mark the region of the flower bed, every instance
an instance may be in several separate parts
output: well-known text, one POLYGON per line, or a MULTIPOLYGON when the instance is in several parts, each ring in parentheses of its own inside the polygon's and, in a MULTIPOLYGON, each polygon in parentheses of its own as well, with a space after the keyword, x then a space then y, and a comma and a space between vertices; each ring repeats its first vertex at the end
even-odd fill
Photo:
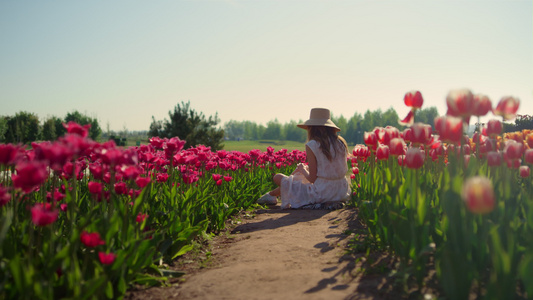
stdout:
POLYGON ((396 127, 378 128, 365 134, 365 145, 357 145, 353 152, 353 180, 358 187, 354 196, 354 203, 359 209, 373 243, 397 257, 399 261, 398 270, 403 283, 421 290, 429 273, 429 267, 434 267, 441 291, 447 299, 467 299, 472 295, 488 299, 513 299, 517 296, 533 296, 533 183, 530 174, 530 167, 533 163, 533 131, 527 130, 503 135, 501 120, 491 120, 482 130, 482 134, 476 133, 470 138, 462 133, 472 116, 481 116, 491 111, 507 120, 513 118, 518 108, 518 100, 505 96, 493 110, 486 96, 471 94, 469 90, 451 91, 447 98, 448 114, 435 119, 435 133, 429 125, 412 122, 413 115, 423 102, 421 95, 414 92, 406 94, 405 103, 413 109, 403 123, 410 126, 401 133, 396 127))
POLYGON ((67 126, 68 134, 54 142, 33 143, 28 151, 20 145, 0 144, 0 282, 0 299, 121 298, 130 284, 158 284, 180 273, 158 268, 161 263, 168 262, 192 249, 192 239, 202 232, 217 232, 223 228, 225 220, 243 209, 255 206, 255 200, 272 185, 271 172, 288 172, 291 165, 305 161, 305 152, 281 150, 276 152, 270 147, 265 153, 255 149, 248 153, 220 151, 213 151, 203 146, 183 150, 185 141, 175 138, 168 139, 152 138, 149 145, 121 149, 112 142, 98 143, 86 137, 88 128, 71 122, 67 126))

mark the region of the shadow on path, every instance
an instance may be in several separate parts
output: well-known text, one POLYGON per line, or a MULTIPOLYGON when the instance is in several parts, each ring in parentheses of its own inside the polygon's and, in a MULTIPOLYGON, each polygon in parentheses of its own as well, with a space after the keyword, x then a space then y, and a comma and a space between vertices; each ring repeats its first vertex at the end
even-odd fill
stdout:
POLYGON ((332 212, 329 210, 298 210, 294 209, 282 210, 279 206, 269 209, 259 210, 255 213, 260 214, 267 213, 273 215, 281 214, 282 216, 278 218, 270 218, 260 222, 243 224, 236 227, 231 231, 232 234, 253 232, 263 230, 271 230, 303 222, 307 222, 318 219, 332 212))

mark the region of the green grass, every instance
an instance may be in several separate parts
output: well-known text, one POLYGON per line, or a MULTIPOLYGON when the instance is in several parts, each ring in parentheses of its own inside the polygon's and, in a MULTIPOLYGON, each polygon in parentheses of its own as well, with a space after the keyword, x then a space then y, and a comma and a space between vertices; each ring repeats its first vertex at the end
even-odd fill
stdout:
MULTIPOLYGON (((270 146, 276 150, 286 149, 290 151, 297 149, 305 152, 305 143, 299 142, 290 141, 268 140, 243 140, 241 141, 224 141, 224 150, 229 151, 238 151, 246 153, 253 149, 258 149, 262 151, 266 151, 267 147, 270 146)), ((137 140, 133 139, 126 139, 126 147, 137 146, 137 140)), ((140 140, 140 144, 148 144, 148 140, 140 140)))
POLYGON ((305 143, 290 141, 284 141, 260 140, 256 141, 246 140, 240 141, 224 141, 224 149, 227 151, 238 151, 246 153, 253 149, 258 149, 262 151, 266 151, 267 147, 271 146, 276 150, 286 149, 290 151, 296 149, 303 151, 305 151, 305 143))

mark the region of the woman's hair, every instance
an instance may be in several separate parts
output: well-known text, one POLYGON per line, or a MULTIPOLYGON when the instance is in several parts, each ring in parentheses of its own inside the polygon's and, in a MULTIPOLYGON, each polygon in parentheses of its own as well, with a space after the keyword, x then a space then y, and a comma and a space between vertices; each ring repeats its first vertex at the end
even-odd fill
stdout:
POLYGON ((333 156, 331 152, 331 147, 336 154, 340 152, 345 152, 342 154, 348 154, 348 147, 346 141, 342 137, 337 135, 335 128, 326 126, 308 126, 308 140, 315 140, 320 143, 320 148, 328 160, 332 160, 333 156), (340 141, 341 143, 337 142, 340 141))

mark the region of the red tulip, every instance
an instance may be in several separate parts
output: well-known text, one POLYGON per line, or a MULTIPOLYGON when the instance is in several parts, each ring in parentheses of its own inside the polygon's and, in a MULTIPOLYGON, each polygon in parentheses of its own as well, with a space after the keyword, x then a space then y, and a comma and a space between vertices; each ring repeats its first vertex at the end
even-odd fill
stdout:
POLYGON ((101 183, 97 182, 94 182, 90 181, 92 182, 88 182, 88 188, 90 193, 93 194, 100 194, 102 191, 103 187, 101 183))
POLYGON ((380 145, 377 149, 376 151, 376 155, 377 159, 382 160, 386 160, 388 159, 390 154, 390 150, 388 146, 384 145, 380 145))
POLYGON ((506 159, 507 167, 511 169, 518 169, 521 165, 521 159, 506 159))
POLYGON ((359 168, 357 167, 353 167, 352 169, 352 173, 355 175, 359 174, 359 168))
POLYGON ((396 128, 391 126, 387 126, 387 127, 380 131, 378 135, 379 142, 384 145, 385 145, 389 146, 390 142, 393 138, 398 138, 400 135, 400 131, 396 128))
POLYGON ((459 144, 463 136, 463 121, 459 118, 447 116, 441 116, 436 118, 435 118, 434 122, 436 131, 439 133, 441 140, 446 141, 457 144, 459 144))
POLYGON ((101 239, 100 235, 98 232, 90 233, 86 231, 82 231, 80 235, 80 239, 83 244, 87 247, 92 248, 96 247, 100 245, 104 245, 105 241, 101 239))
POLYGON ((529 166, 521 166, 519 169, 519 173, 522 178, 525 178, 530 176, 530 170, 529 166))
POLYGON ((364 135, 364 141, 366 145, 373 149, 375 149, 377 148, 378 140, 376 134, 373 132, 365 132, 364 135))
POLYGON ((465 202, 467 207, 470 212, 477 214, 485 214, 489 213, 494 210, 495 204, 495 199, 493 187, 491 182, 488 178, 484 177, 477 176, 467 179, 463 187, 461 196, 465 202))
POLYGON ((515 118, 516 117, 516 113, 519 107, 520 102, 519 99, 513 97, 507 96, 501 99, 495 109, 493 109, 493 114, 496 115, 502 116, 504 120, 511 120, 515 118))
POLYGON ((364 145, 359 144, 354 147, 353 154, 355 156, 359 159, 366 161, 367 159, 370 155, 370 151, 368 147, 364 145))
POLYGON ((148 177, 144 177, 138 176, 135 181, 138 187, 142 189, 143 188, 147 186, 150 182, 152 180, 148 177))
POLYGON ((127 194, 128 190, 125 182, 117 182, 119 183, 115 183, 114 188, 115 192, 119 195, 127 194))
POLYGON ((525 162, 529 164, 533 164, 533 149, 527 149, 524 153, 524 158, 525 162))
POLYGON ((432 128, 431 126, 426 124, 420 123, 416 123, 411 126, 411 142, 415 145, 426 145, 431 140, 432 128))
POLYGON ((167 181, 169 176, 167 173, 159 173, 158 175, 157 173, 156 179, 158 182, 163 183, 167 181))
POLYGON ((226 175, 223 177, 226 182, 229 182, 234 178, 230 177, 232 176, 226 175))
POLYGON ((405 162, 404 162, 407 167, 413 169, 418 169, 422 167, 424 163, 425 157, 425 153, 417 147, 410 147, 407 151, 405 157, 405 162))
POLYGON ((57 142, 53 143, 48 142, 44 142, 39 144, 32 144, 34 147, 36 158, 40 160, 47 161, 50 168, 59 173, 63 168, 67 161, 71 160, 73 153, 72 149, 62 143, 57 142))
POLYGON ((17 154, 20 148, 20 147, 12 145, 13 144, 0 144, 0 165, 11 165, 15 163, 16 161, 17 154))
POLYGON ((466 89, 459 89, 457 90, 453 90, 449 92, 446 98, 448 110, 446 115, 451 116, 460 117, 464 119, 467 124, 472 113, 473 95, 470 90, 466 89))
POLYGON ((487 122, 487 124, 486 131, 484 132, 486 136, 493 138, 501 134, 502 130, 502 123, 498 120, 492 119, 487 122))
POLYGON ((67 124, 63 123, 63 127, 66 129, 69 134, 76 134, 84 138, 88 136, 89 130, 91 126, 91 124, 81 125, 73 121, 69 121, 67 124))
POLYGON ((414 114, 413 110, 410 110, 406 117, 403 119, 399 121, 399 124, 404 126, 408 126, 414 123, 414 114))
POLYGON ((117 256, 113 253, 111 253, 99 252, 98 254, 100 262, 105 265, 109 265, 113 263, 115 261, 116 257, 117 256))
POLYGON ((139 223, 145 222, 144 221, 148 216, 148 214, 139 213, 136 218, 136 222, 139 223))
POLYGON ((35 225, 40 226, 45 226, 53 223, 57 220, 58 214, 58 210, 54 209, 52 209, 50 204, 48 203, 39 203, 32 207, 31 209, 32 221, 35 225))
POLYGON ((513 140, 509 140, 505 143, 504 154, 504 158, 507 160, 520 159, 522 156, 524 151, 524 147, 522 143, 517 142, 513 140))
POLYGON ((16 167, 16 174, 12 174, 13 187, 22 189, 24 192, 28 193, 39 187, 43 183, 45 182, 48 176, 48 172, 45 164, 38 162, 20 162, 16 167))
POLYGON ((492 110, 492 106, 491 101, 486 95, 476 94, 478 95, 474 95, 472 103, 472 115, 477 116, 485 116, 488 112, 492 110))
POLYGON ((405 157, 407 156, 403 155, 399 155, 397 158, 398 164, 400 166, 405 166, 405 157))
POLYGON ((412 108, 413 109, 418 109, 422 107, 423 103, 423 98, 420 92, 418 91, 411 91, 407 93, 406 93, 404 97, 404 101, 405 105, 412 108))
POLYGON ((502 162, 502 156, 500 152, 494 151, 489 151, 491 152, 487 152, 487 160, 488 166, 492 166, 490 167, 496 166, 500 166, 502 162))
POLYGON ((406 146, 404 140, 400 138, 394 138, 390 141, 389 146, 390 150, 390 154, 394 156, 405 155, 406 151, 406 146))

